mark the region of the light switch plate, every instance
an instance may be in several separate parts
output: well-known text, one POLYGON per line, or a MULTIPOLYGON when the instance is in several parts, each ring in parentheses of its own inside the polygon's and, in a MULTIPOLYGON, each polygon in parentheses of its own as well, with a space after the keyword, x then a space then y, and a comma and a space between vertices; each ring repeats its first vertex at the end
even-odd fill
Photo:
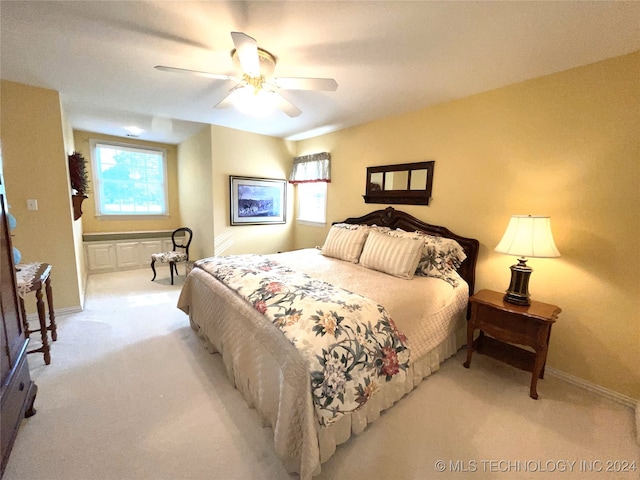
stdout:
POLYGON ((30 210, 38 210, 38 206, 37 199, 27 199, 27 209, 30 210))

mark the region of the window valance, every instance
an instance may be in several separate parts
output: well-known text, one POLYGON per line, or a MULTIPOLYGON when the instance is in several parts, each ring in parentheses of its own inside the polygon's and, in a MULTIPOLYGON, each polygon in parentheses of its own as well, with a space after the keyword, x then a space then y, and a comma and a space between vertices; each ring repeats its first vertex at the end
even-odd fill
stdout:
POLYGON ((296 184, 302 183, 321 182, 330 183, 330 153, 326 152, 312 154, 294 158, 292 171, 289 179, 289 183, 296 184))

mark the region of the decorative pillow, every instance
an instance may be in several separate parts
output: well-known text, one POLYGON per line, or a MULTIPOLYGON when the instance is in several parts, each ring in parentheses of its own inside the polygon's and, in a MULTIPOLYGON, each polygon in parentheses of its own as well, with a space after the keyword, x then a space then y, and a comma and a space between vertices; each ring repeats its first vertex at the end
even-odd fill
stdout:
POLYGON ((364 266, 376 270, 401 278, 412 279, 416 271, 417 265, 421 257, 423 243, 423 239, 419 238, 407 238, 392 236, 387 233, 382 233, 375 231, 371 231, 367 238, 360 259, 360 263, 364 266))
POLYGON ((336 224, 331 227, 321 251, 323 255, 347 261, 353 263, 358 263, 365 241, 369 232, 369 227, 364 225, 336 224))
POLYGON ((423 257, 427 256, 427 252, 435 250, 437 254, 446 264, 448 268, 457 270, 466 258, 464 250, 455 240, 441 237, 424 234, 425 241, 423 257))
POLYGON ((422 254, 416 273, 417 275, 434 277, 443 279, 455 287, 458 285, 458 276, 453 274, 460 266, 466 258, 463 248, 454 240, 425 234, 425 239, 422 254))
POLYGON ((398 229, 387 233, 388 235, 406 238, 422 238, 424 242, 420 259, 415 274, 421 276, 426 276, 440 278, 446 281, 456 288, 459 277, 455 272, 466 258, 463 248, 455 240, 427 234, 421 231, 409 232, 398 229))

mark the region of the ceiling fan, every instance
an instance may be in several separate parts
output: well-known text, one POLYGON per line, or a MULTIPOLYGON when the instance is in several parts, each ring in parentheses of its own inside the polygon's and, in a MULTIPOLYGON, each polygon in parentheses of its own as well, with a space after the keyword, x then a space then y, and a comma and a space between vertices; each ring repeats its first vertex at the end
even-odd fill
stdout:
POLYGON ((223 108, 232 105, 235 92, 241 90, 251 92, 256 98, 260 96, 269 98, 276 106, 290 117, 296 117, 301 114, 301 110, 288 100, 279 94, 280 90, 336 91, 338 84, 334 79, 326 78, 278 77, 273 76, 277 60, 273 54, 257 46, 256 40, 242 32, 230 32, 235 47, 231 52, 232 61, 242 76, 238 77, 159 65, 154 68, 162 71, 191 74, 219 80, 232 80, 238 82, 221 101, 216 104, 213 108, 223 108))

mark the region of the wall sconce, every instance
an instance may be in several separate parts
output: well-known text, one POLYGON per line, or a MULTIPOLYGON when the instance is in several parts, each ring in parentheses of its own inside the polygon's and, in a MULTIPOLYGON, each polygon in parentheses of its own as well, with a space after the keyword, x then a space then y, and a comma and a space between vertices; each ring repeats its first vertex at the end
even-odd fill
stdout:
POLYGON ((511 265, 511 279, 509 287, 504 297, 506 302, 518 305, 530 305, 528 287, 528 283, 532 270, 526 263, 527 257, 540 258, 559 257, 560 253, 554 242, 550 225, 550 217, 546 216, 518 215, 513 215, 501 240, 495 248, 495 252, 518 256, 518 265, 511 265))

